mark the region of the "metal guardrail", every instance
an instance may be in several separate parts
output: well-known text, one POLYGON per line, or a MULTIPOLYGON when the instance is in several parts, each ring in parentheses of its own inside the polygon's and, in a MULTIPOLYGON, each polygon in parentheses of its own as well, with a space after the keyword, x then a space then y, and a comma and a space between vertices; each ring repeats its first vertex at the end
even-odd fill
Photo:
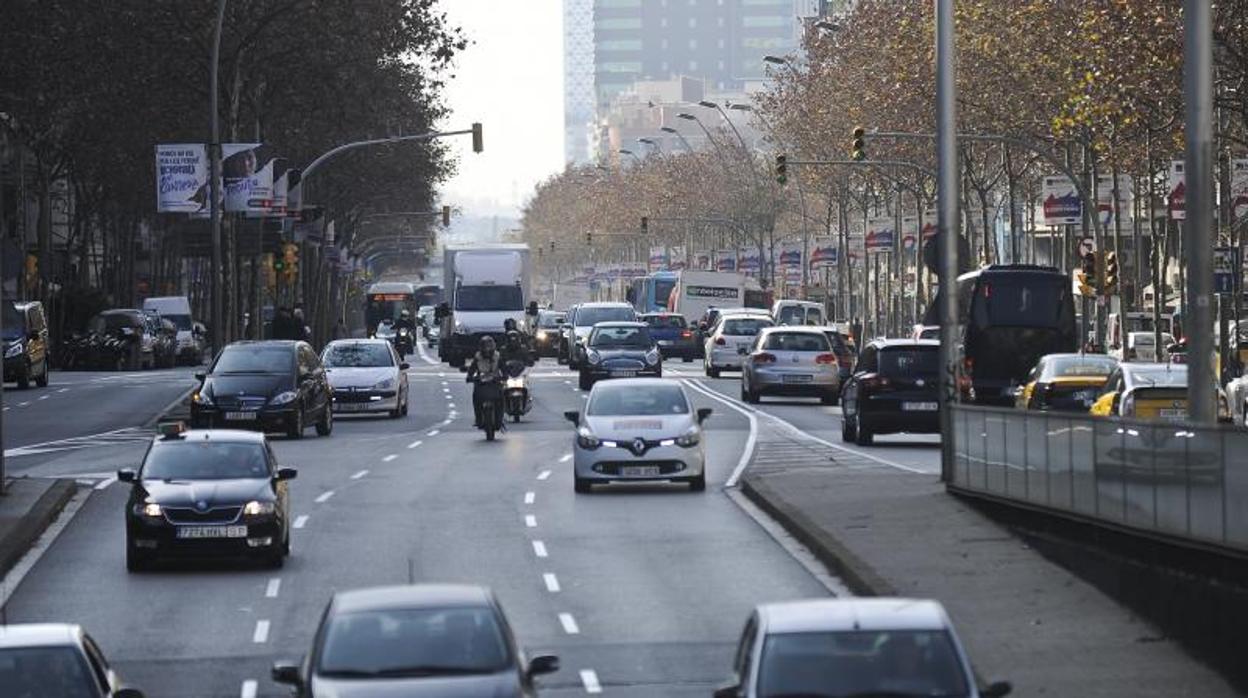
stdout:
POLYGON ((1181 542, 1226 548, 1238 553, 1248 553, 1248 430, 1102 418, 1081 415, 955 405, 952 409, 955 447, 952 486, 960 490, 1149 533, 1181 542))

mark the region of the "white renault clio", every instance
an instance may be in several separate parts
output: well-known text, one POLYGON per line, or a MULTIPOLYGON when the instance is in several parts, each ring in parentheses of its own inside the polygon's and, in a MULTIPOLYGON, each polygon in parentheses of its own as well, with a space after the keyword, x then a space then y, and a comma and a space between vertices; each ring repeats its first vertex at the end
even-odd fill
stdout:
POLYGON ((705 490, 705 455, 702 424, 711 413, 711 408, 694 408, 682 383, 662 378, 636 378, 613 380, 594 384, 583 413, 575 411, 565 412, 565 417, 575 425, 574 448, 575 492, 588 493, 593 484, 626 481, 666 480, 689 483, 692 491, 705 490))

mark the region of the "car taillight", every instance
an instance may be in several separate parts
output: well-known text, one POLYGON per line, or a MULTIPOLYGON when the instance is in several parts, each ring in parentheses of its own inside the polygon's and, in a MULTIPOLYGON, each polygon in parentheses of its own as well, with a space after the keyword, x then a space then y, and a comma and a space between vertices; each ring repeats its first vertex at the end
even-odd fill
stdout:
POLYGON ((880 388, 885 388, 890 385, 890 381, 887 377, 877 374, 863 379, 862 384, 864 389, 868 390, 872 390, 880 388))
POLYGON ((689 330, 683 330, 681 333, 682 338, 688 338, 692 337, 692 332, 689 330))
POLYGON ((718 346, 722 346, 726 345, 726 340, 722 337, 717 337, 714 343, 718 346))
POLYGON ((815 363, 820 365, 835 364, 837 363, 837 358, 834 354, 828 353, 816 355, 815 363))
POLYGON ((765 352, 758 352, 752 357, 755 363, 774 363, 776 359, 775 355, 765 352))

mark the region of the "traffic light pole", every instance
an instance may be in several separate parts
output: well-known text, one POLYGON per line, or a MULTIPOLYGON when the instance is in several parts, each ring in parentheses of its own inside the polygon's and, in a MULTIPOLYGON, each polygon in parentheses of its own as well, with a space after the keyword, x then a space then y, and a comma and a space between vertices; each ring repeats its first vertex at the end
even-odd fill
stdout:
POLYGON ((1213 89, 1211 9, 1209 0, 1184 0, 1184 98, 1186 115, 1186 217, 1184 232, 1188 266, 1187 283, 1190 318, 1184 317, 1185 335, 1188 339, 1188 361, 1189 419, 1193 424, 1210 425, 1215 424, 1216 410, 1214 390, 1216 385, 1212 362, 1213 344, 1212 339, 1213 317, 1211 303, 1213 275, 1213 248, 1216 235, 1212 213, 1215 198, 1212 161, 1213 89))
POLYGON ((954 18, 954 0, 936 0, 935 17, 937 132, 936 137, 938 172, 937 185, 941 272, 939 277, 940 319, 940 371, 941 481, 952 483, 956 449, 952 410, 957 401, 958 383, 957 329, 958 323, 956 280, 958 265, 958 242, 956 234, 958 223, 958 181, 959 171, 956 123, 956 56, 954 18))

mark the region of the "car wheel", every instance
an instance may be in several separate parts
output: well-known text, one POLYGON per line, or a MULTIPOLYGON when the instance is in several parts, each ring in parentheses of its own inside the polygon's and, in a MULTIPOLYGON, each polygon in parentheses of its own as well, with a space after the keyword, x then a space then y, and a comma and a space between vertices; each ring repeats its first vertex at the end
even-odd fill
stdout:
POLYGON ((578 386, 582 391, 591 389, 593 385, 593 379, 587 372, 581 372, 578 377, 578 386))
POLYGON ((855 420, 855 443, 860 446, 869 446, 873 444, 873 434, 870 429, 863 426, 860 414, 855 420))
POLYGON ((150 561, 146 554, 139 552, 128 539, 126 545, 126 566, 128 572, 139 572, 147 570, 150 565, 150 561))
POLYGON ((844 443, 853 443, 856 437, 852 425, 848 416, 842 415, 842 425, 841 438, 844 443))
POLYGON ((700 492, 705 491, 706 485, 705 472, 693 478, 689 482, 691 492, 700 492))
POLYGON ((705 370, 706 376, 713 378, 719 378, 721 374, 721 370, 717 368, 708 365, 705 370))
POLYGON ((590 493, 592 490, 592 484, 586 479, 578 477, 574 477, 574 489, 575 493, 582 494, 590 493))
POLYGON ((317 436, 326 437, 331 435, 333 428, 333 412, 331 407, 328 403, 324 406, 322 416, 316 425, 317 436))
POLYGON ((750 404, 759 404, 760 400, 760 394, 755 390, 748 389, 744 378, 743 376, 741 387, 741 399, 750 404))
POLYGON ((288 426, 287 436, 292 439, 301 439, 303 435, 304 427, 303 409, 297 406, 288 426))
POLYGON ((46 355, 42 363, 42 370, 35 380, 36 384, 40 387, 47 387, 49 382, 49 376, 50 364, 46 355))
POLYGON ((18 388, 24 390, 30 388, 30 380, 31 368, 28 362, 18 376, 16 383, 18 388))
POLYGON ((826 405, 837 405, 839 395, 834 391, 827 391, 820 395, 821 404, 826 405))

